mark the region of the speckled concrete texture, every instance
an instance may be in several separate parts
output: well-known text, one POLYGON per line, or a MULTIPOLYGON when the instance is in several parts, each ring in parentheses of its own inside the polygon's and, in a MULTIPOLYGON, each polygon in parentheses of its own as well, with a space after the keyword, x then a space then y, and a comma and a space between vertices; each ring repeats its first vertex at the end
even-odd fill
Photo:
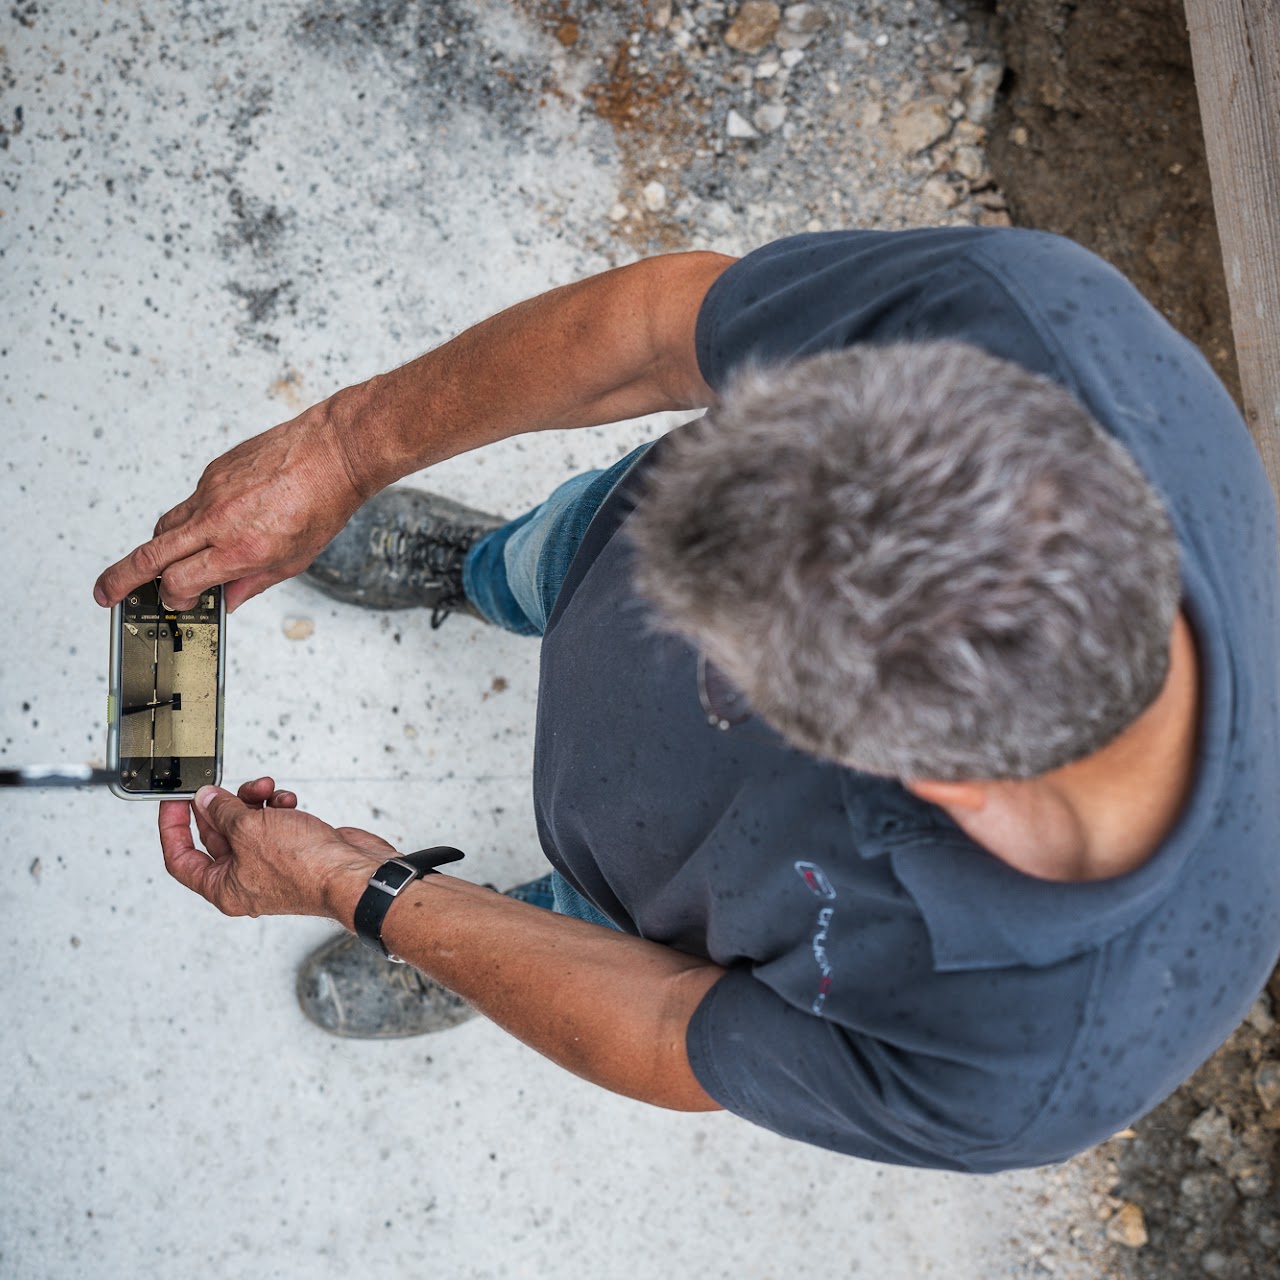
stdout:
MULTIPOLYGON (((0 763, 88 760, 103 753, 108 621, 89 596, 97 571, 145 537, 158 514, 188 493, 208 459, 342 385, 402 361, 508 302, 608 264, 601 247, 624 178, 613 132, 578 96, 587 72, 527 11, 493 0, 236 3, 17 2, 0 21, 0 388, 4 477, 0 575, 13 616, 0 645, 0 763)), ((689 1119, 614 1097, 561 1072, 480 1019, 433 1039, 371 1044, 330 1039, 302 1019, 293 997, 294 966, 329 929, 312 920, 227 921, 165 876, 150 807, 91 793, 0 794, 0 940, 7 1010, 0 1059, 0 1273, 7 1277, 595 1277, 855 1275, 885 1279, 1022 1276, 1075 1192, 1060 1173, 978 1179, 878 1168, 785 1142, 724 1114, 689 1119)), ((226 780, 270 771, 326 820, 370 827, 404 848, 446 841, 470 850, 466 876, 506 884, 542 871, 529 800, 537 646, 456 617, 435 633, 420 613, 364 614, 287 583, 245 606, 228 624, 226 780)), ((517 440, 436 468, 430 483, 468 503, 515 514, 575 469, 605 464, 670 423, 658 420, 517 440)), ((729 252, 747 247, 730 227, 715 238, 729 252)))

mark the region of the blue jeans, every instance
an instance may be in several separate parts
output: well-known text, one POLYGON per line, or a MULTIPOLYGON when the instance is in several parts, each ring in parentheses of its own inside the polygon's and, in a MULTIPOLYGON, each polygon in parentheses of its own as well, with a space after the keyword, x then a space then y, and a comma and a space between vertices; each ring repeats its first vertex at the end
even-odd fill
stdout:
MULTIPOLYGON (((539 506, 480 538, 470 547, 463 565, 463 588, 468 601, 489 621, 518 635, 542 635, 578 548, 598 508, 635 461, 650 447, 647 442, 606 469, 586 472, 563 483, 539 506)), ((611 927, 618 928, 554 869, 549 876, 512 891, 512 895, 570 916, 611 927)))
POLYGON ((463 589, 468 600, 488 621, 518 635, 542 635, 573 558, 595 513, 618 482, 650 445, 645 443, 605 470, 588 471, 561 484, 544 503, 477 540, 467 552, 463 568, 463 589))

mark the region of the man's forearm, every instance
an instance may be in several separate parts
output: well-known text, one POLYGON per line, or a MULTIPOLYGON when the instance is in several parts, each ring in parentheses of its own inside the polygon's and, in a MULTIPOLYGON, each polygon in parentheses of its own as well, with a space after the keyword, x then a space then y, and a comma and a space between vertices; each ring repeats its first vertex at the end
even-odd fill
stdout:
MULTIPOLYGON (((702 1088, 690 1069, 684 1041, 688 1022, 707 991, 725 971, 721 967, 665 946, 552 913, 446 875, 430 875, 410 885, 394 903, 383 925, 383 938, 389 949, 470 1002, 477 1010, 540 1053, 578 1075, 615 1092, 676 1110, 712 1110, 720 1107, 702 1088)), ((348 929, 366 880, 363 872, 345 873, 330 891, 334 914, 348 929)))
POLYGON ((489 318, 446 344, 393 371, 336 394, 327 405, 358 486, 369 494, 420 468, 501 438, 529 431, 595 425, 660 411, 702 407, 712 397, 698 370, 693 338, 697 314, 708 287, 734 259, 711 253, 684 253, 649 259, 548 292, 489 318))

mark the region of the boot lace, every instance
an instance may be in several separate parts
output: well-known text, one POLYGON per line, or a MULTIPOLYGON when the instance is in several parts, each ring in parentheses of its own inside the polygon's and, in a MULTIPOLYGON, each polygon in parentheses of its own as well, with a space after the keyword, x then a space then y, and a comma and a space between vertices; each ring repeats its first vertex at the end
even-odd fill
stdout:
POLYGON ((462 586, 462 566, 467 551, 481 531, 478 527, 455 525, 442 520, 421 528, 397 527, 387 530, 383 536, 381 552, 390 566, 416 586, 437 592, 430 619, 431 629, 438 629, 449 616, 465 606, 466 600, 462 586))

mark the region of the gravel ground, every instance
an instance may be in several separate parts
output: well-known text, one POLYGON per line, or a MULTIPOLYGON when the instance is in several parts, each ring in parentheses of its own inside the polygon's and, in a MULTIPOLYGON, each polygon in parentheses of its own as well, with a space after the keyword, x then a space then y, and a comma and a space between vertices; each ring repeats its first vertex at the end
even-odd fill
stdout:
POLYGON ((983 151, 1003 68, 986 9, 925 2, 835 4, 709 3, 690 5, 634 0, 519 0, 565 48, 583 90, 584 106, 611 124, 623 156, 625 178, 598 244, 606 256, 622 260, 638 251, 713 246, 733 253, 793 232, 854 225, 889 228, 942 223, 1008 225, 1005 203, 990 177, 983 151))

